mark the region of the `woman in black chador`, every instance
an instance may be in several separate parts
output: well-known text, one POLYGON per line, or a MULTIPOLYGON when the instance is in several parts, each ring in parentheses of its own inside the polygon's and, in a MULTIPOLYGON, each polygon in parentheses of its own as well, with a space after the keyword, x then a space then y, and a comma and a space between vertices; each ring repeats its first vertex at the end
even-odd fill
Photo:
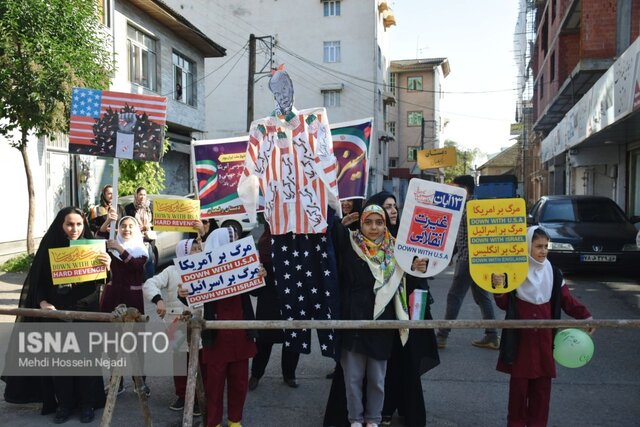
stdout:
MULTIPOLYGON (((49 249, 66 247, 70 246, 70 240, 93 238, 83 211, 74 207, 67 207, 60 210, 42 239, 22 289, 19 304, 19 308, 36 308, 45 310, 98 311, 99 296, 101 280, 76 284, 54 285, 52 281, 49 256, 49 249)), ((7 383, 4 396, 7 402, 16 403, 43 402, 42 414, 46 415, 55 411, 54 423, 62 423, 68 420, 76 408, 80 408, 80 421, 84 423, 92 422, 94 415, 94 409, 103 407, 105 402, 102 376, 62 377, 53 377, 3 377, 7 383)), ((104 252, 97 258, 109 269, 110 257, 104 252)), ((37 321, 44 318, 29 318, 19 317, 16 322, 37 321)), ((47 323, 56 320, 46 319, 47 323)))

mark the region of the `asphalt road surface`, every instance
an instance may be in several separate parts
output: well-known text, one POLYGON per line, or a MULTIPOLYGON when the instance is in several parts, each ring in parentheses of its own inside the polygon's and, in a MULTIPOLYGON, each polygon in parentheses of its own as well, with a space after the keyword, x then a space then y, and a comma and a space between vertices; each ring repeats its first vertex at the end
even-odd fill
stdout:
MULTIPOLYGON (((640 331, 636 329, 600 329, 594 334, 595 352, 590 364, 578 369, 558 368, 558 376, 553 383, 549 425, 561 427, 584 426, 640 426, 640 331)), ((472 347, 469 343, 483 334, 481 330, 458 329, 451 332, 447 348, 441 351, 441 365, 422 377, 429 426, 506 426, 508 376, 495 370, 497 351, 472 347)), ((315 340, 311 355, 301 357, 297 375, 300 385, 299 389, 291 389, 283 383, 279 368, 280 347, 275 345, 269 366, 257 389, 249 393, 245 408, 243 427, 272 427, 281 426, 320 427, 331 381, 324 378, 333 368, 333 361, 321 356, 315 340)), ((575 295, 600 319, 640 319, 640 287, 634 279, 589 276, 568 276, 568 283, 575 295)), ((167 409, 174 398, 172 377, 147 378, 151 391, 150 404, 154 426, 180 426, 181 414, 167 409)), ((52 415, 40 416, 38 405, 15 405, 0 401, 0 425, 5 426, 38 426, 52 424, 52 415)), ((112 425, 141 426, 143 421, 130 378, 125 378, 126 392, 118 397, 112 425)), ((0 273, 0 307, 15 306, 24 275, 0 273)), ((444 313, 447 293, 453 272, 449 268, 430 283, 436 303, 433 308, 434 318, 441 319, 444 313)), ((460 314, 461 319, 479 319, 479 310, 468 294, 460 314)), ((81 426, 77 415, 64 425, 81 426)), ((393 420, 393 426, 402 426, 401 418, 396 415, 393 420)), ((102 411, 97 411, 94 426, 98 426, 102 411)), ((0 392, 4 392, 4 383, 0 381, 0 392)), ((0 321, 12 321, 7 316, 0 321)), ((150 306, 147 313, 155 313, 150 306)))

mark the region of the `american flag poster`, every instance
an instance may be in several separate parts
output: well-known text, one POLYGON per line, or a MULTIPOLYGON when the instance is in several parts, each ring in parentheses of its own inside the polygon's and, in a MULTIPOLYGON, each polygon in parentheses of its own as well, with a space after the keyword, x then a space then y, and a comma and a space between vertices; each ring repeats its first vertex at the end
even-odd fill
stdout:
POLYGON ((70 119, 69 152, 73 154, 90 155, 149 161, 157 161, 161 159, 167 108, 167 97, 107 91, 83 88, 73 88, 70 119))
POLYGON ((355 121, 332 124, 331 129, 334 153, 339 167, 337 173, 339 196, 341 200, 359 198, 365 198, 367 189, 368 177, 368 158, 373 119, 369 118, 355 121))

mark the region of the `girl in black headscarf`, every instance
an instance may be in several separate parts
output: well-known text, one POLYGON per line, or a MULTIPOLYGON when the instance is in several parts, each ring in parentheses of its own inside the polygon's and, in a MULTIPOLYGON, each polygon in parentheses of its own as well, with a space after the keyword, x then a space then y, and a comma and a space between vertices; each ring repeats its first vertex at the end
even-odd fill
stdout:
MULTIPOLYGON (((88 239, 93 237, 83 212, 75 207, 67 207, 60 210, 41 241, 22 289, 19 304, 19 308, 36 308, 46 310, 68 310, 99 311, 98 306, 101 280, 63 285, 54 285, 51 277, 49 249, 68 247, 71 240, 88 239)), ((76 406, 81 408, 81 422, 90 422, 94 416, 94 408, 103 407, 105 400, 102 377, 6 377, 5 400, 12 403, 43 402, 42 415, 56 411, 54 422, 61 423, 67 420, 76 406)), ((110 257, 104 251, 97 259, 109 269, 110 257)), ((18 322, 36 321, 40 319, 19 317, 18 322)))

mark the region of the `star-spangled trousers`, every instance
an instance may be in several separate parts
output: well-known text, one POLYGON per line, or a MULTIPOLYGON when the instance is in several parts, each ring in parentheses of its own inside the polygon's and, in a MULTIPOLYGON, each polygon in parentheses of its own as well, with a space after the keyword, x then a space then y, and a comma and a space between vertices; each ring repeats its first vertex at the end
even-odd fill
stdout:
MULTIPOLYGON (((338 288, 335 252, 328 236, 324 234, 297 235, 290 233, 283 235, 272 235, 272 257, 274 268, 275 282, 279 297, 281 317, 285 320, 328 320, 337 319, 338 307, 338 288)), ((311 336, 310 329, 292 330, 286 329, 283 344, 288 351, 309 354, 311 346, 310 340, 311 336)), ((335 357, 335 334, 333 330, 319 329, 318 334, 322 354, 328 357, 335 357)))

